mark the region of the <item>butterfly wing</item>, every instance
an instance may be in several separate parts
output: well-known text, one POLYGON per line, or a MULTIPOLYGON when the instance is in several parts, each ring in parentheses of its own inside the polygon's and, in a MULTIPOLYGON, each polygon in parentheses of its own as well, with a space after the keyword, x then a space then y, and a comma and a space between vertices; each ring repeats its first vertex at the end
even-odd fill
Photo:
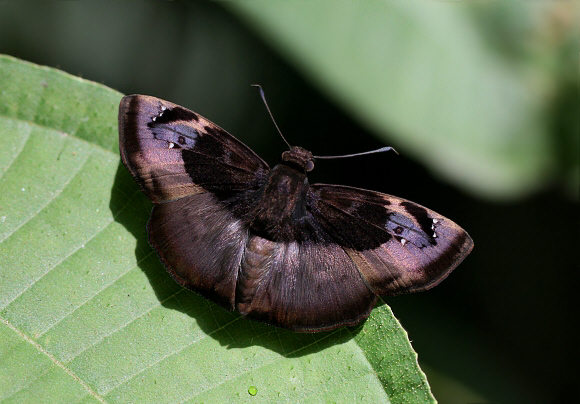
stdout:
POLYGON ((155 205, 148 224, 149 242, 156 250, 169 273, 182 285, 196 291, 228 308, 233 309, 237 274, 247 237, 241 216, 253 199, 253 193, 261 186, 269 171, 267 164, 250 149, 218 126, 192 111, 172 103, 151 96, 133 95, 122 98, 119 111, 119 138, 122 161, 155 205))
POLYGON ((251 233, 238 280, 237 309, 245 315, 272 324, 302 332, 316 332, 355 324, 369 316, 378 296, 399 294, 428 289, 443 280, 465 257, 471 250, 473 243, 468 234, 449 219, 409 201, 376 192, 342 186, 326 185, 311 185, 304 198, 305 212, 294 220, 295 240, 275 241, 251 233))
POLYGON ((189 195, 207 192, 212 192, 222 199, 238 192, 254 189, 262 183, 269 170, 268 165, 248 147, 221 128, 198 114, 175 104, 153 97, 141 95, 131 95, 123 97, 119 109, 119 139, 122 161, 132 174, 148 197, 155 203, 163 203, 189 195))
POLYGON ((366 285, 355 264, 341 247, 335 243, 303 242, 277 242, 255 235, 251 235, 238 278, 238 289, 236 298, 238 311, 251 318, 298 332, 317 332, 356 324, 368 316, 375 304, 377 297, 366 285))
POLYGON ((308 203, 311 213, 335 242, 339 244, 352 261, 368 286, 377 295, 393 295, 429 289, 445 279, 454 268, 469 254, 473 247, 473 242, 468 233, 452 221, 430 210, 410 201, 377 192, 342 186, 316 184, 311 186, 308 203))

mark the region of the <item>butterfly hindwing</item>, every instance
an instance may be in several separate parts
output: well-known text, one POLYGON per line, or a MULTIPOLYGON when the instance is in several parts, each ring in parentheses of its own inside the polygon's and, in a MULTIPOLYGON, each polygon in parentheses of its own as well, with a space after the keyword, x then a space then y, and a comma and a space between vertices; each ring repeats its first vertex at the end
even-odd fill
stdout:
POLYGON ((200 193, 165 203, 155 205, 148 224, 149 242, 154 247, 167 270, 177 282, 230 310, 235 310, 236 287, 238 280, 238 272, 247 242, 248 235, 245 226, 229 210, 222 206, 212 193, 200 193))
POLYGON ((332 243, 326 244, 307 242, 275 242, 255 235, 250 237, 238 280, 237 307, 239 312, 252 318, 299 332, 311 332, 327 330, 358 323, 369 315, 378 297, 367 286, 354 263, 340 246, 332 243))

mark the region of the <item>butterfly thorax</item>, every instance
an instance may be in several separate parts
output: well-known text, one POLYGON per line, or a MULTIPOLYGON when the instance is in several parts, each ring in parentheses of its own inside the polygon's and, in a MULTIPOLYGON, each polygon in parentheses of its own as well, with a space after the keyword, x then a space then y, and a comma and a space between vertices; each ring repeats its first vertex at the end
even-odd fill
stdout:
POLYGON ((312 154, 308 151, 299 147, 293 147, 292 149, 284 153, 282 157, 282 162, 271 170, 265 183, 259 192, 260 197, 254 209, 252 222, 250 226, 253 233, 273 241, 305 241, 314 237, 310 224, 310 217, 307 210, 307 197, 309 186, 306 172, 313 168, 312 154))

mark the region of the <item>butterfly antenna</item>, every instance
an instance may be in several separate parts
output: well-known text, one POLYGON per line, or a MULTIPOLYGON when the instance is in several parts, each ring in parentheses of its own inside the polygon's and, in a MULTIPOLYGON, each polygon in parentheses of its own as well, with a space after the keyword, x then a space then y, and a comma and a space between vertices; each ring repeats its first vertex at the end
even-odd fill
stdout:
POLYGON ((313 156, 314 158, 319 159, 329 159, 344 158, 353 157, 370 154, 382 152, 391 151, 391 150, 398 154, 398 153, 394 148, 390 147, 384 147, 375 150, 364 152, 352 154, 343 155, 335 156, 313 156))
POLYGON ((251 86, 257 87, 259 90, 262 99, 271 118, 276 128, 283 140, 287 145, 290 149, 292 147, 288 142, 283 135, 276 122, 266 100, 264 91, 263 90, 261 86, 257 84, 252 84, 251 86))

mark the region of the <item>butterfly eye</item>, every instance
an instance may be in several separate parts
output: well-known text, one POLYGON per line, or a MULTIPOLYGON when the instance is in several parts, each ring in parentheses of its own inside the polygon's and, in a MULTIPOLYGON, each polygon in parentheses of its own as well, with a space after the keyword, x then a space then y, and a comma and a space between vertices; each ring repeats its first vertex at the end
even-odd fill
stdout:
POLYGON ((313 161, 309 160, 306 165, 306 172, 309 172, 313 170, 314 169, 314 165, 313 161))

